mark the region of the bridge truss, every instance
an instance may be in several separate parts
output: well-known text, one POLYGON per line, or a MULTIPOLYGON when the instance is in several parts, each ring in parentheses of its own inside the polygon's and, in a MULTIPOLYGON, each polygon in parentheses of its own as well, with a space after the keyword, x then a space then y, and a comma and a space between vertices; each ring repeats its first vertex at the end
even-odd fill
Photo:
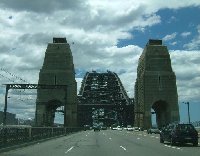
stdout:
POLYGON ((134 113, 133 100, 128 97, 127 93, 122 84, 122 83, 116 73, 109 71, 105 73, 99 73, 94 71, 92 72, 87 72, 83 79, 80 91, 78 97, 78 114, 79 124, 82 126, 86 124, 92 125, 96 122, 100 122, 106 126, 110 126, 114 124, 122 125, 125 126, 129 124, 132 125, 134 120, 134 113))

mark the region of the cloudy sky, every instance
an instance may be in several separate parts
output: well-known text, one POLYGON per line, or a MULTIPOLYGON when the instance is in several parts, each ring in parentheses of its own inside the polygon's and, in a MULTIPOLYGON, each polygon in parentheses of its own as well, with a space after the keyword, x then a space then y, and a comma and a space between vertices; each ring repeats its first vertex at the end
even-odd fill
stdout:
MULTIPOLYGON (((139 0, 141 1, 128 0, 124 1, 120 0, 38 0, 31 1, 23 0, 0 0, 0 84, 11 83, 37 83, 39 71, 42 65, 47 44, 51 42, 53 37, 66 37, 69 44, 71 45, 76 73, 76 79, 78 83, 78 91, 82 79, 86 71, 96 70, 101 71, 109 70, 117 73, 121 80, 130 97, 134 97, 134 86, 138 61, 143 49, 150 38, 155 39, 162 39, 165 45, 167 45, 170 53, 172 63, 172 67, 177 77, 177 83, 179 98, 179 102, 181 121, 187 121, 187 106, 181 102, 190 101, 191 121, 200 121, 200 0, 170 0, 166 1, 154 0, 139 0)), ((8 111, 17 114, 18 117, 25 118, 33 118, 35 109, 35 91, 10 91, 8 102, 8 111)), ((5 87, 1 84, 0 89, 0 110, 3 110, 4 104, 5 87)))

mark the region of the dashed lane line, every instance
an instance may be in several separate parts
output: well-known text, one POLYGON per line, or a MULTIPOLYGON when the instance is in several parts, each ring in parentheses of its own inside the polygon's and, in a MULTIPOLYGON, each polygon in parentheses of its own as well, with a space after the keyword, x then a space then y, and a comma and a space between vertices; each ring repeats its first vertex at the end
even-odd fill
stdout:
POLYGON ((179 147, 178 147, 167 145, 163 145, 166 147, 179 150, 183 150, 179 147))
POLYGON ((120 146, 125 152, 126 150, 126 148, 122 146, 120 146))
POLYGON ((65 153, 66 154, 71 151, 74 147, 74 146, 70 147, 65 153))

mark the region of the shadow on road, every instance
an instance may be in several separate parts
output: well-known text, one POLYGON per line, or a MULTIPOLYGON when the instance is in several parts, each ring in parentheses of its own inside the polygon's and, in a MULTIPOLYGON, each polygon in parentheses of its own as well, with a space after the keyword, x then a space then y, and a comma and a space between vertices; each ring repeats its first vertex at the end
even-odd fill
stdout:
MULTIPOLYGON (((200 145, 196 146, 192 146, 194 145, 190 143, 177 143, 173 146, 180 147, 189 147, 193 148, 191 147, 196 148, 200 148, 200 145)), ((171 146, 171 144, 169 143, 165 143, 163 144, 171 146)))

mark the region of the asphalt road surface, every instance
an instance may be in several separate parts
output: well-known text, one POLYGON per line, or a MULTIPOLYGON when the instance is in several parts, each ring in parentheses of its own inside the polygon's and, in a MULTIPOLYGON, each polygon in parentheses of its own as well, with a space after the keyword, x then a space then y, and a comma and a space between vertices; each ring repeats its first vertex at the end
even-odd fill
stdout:
POLYGON ((91 130, 89 131, 84 131, 67 136, 51 140, 21 148, 9 151, 9 152, 0 153, 0 156, 135 156, 191 156, 189 155, 196 156, 200 156, 200 144, 197 148, 189 144, 178 146, 171 146, 167 143, 163 144, 159 143, 159 134, 146 134, 146 132, 130 132, 125 130, 121 131, 115 130, 102 130, 99 132, 95 132, 91 130))

